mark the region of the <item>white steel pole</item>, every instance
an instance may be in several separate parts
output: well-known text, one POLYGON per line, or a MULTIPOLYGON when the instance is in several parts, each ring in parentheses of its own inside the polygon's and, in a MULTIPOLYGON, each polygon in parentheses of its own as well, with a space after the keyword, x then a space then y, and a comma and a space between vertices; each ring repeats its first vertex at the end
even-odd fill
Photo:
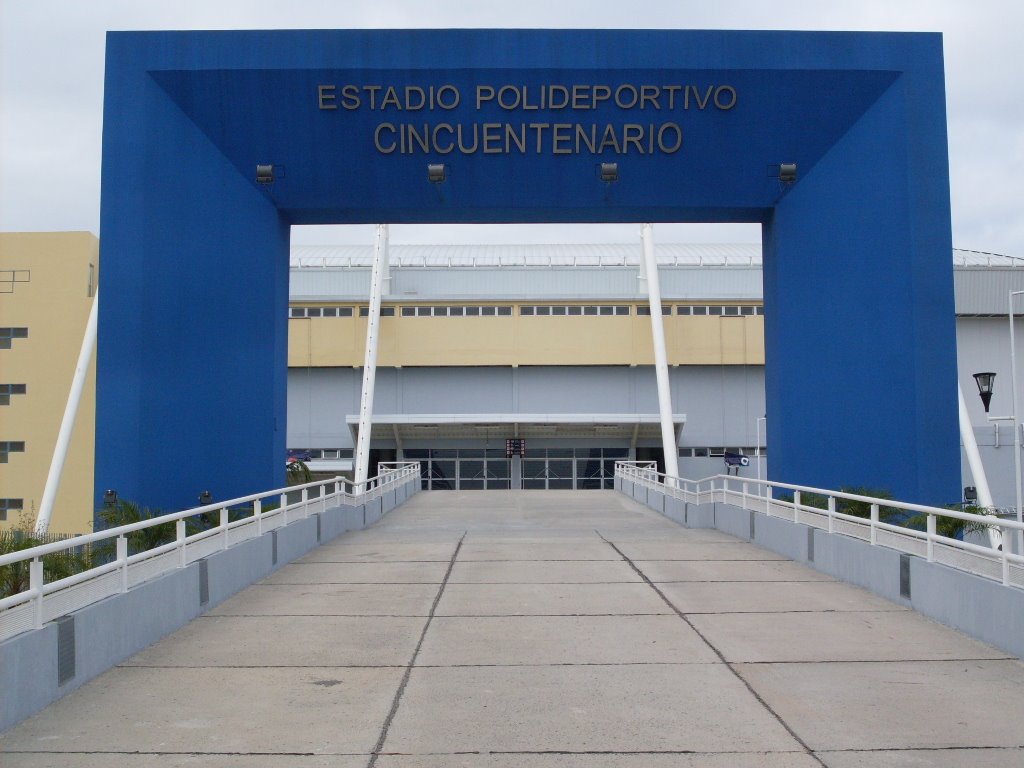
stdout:
POLYGON ((41 536, 47 533, 75 423, 97 337, 98 288, 92 302, 84 336, 70 391, 46 481, 35 526, 35 536, 41 536))
POLYGON ((368 315, 366 345, 364 362, 355 468, 355 491, 359 493, 365 490, 365 482, 367 481, 377 356, 380 330, 380 314, 383 286, 387 270, 388 250, 388 225, 379 223, 377 229, 373 264, 371 274, 371 288, 368 315))
MULTIPOLYGON (((972 425, 969 416, 962 388, 958 379, 959 417, 960 430, 965 452, 977 492, 979 507, 994 511, 994 503, 972 425)), ((993 549, 997 549, 1001 541, 1001 536, 998 530, 990 528, 988 532, 989 542, 993 549)))
MULTIPOLYGON (((659 277, 653 238, 653 225, 643 223, 641 233, 651 320, 653 342, 662 438, 666 475, 675 478, 679 476, 678 463, 678 449, 672 415, 672 408, 665 340, 659 277)), ((670 480, 670 486, 675 484, 670 480)))
MULTIPOLYGON (((1011 360, 1011 380, 1013 392, 1013 413, 1015 473, 1016 497, 1016 515, 1018 523, 1024 522, 1024 509, 1022 507, 1021 448, 1019 417, 1016 354, 1014 332, 1014 312, 1013 307, 1014 297, 1024 293, 1024 291, 1009 291, 1009 313, 1011 360)), ((1017 535, 1017 554, 1024 554, 1024 531, 1018 530, 1017 535)))

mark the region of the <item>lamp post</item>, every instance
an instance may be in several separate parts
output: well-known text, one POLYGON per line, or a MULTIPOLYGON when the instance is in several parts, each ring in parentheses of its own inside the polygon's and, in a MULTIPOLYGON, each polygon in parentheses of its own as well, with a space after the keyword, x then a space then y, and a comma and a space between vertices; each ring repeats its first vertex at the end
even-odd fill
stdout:
MULTIPOLYGON (((1021 453, 1020 427, 1018 421, 1019 414, 1014 319, 1014 300, 1016 296, 1024 295, 1024 290, 1009 291, 1008 312, 1010 337, 1011 382, 1012 394, 1012 413, 1008 416, 986 416, 991 422, 1008 421, 1012 423, 1014 435, 1014 457, 1016 502, 1015 507, 1017 523, 1024 523, 1024 506, 1022 500, 1021 453)), ((987 415, 994 385, 995 373, 988 372, 974 374, 987 415)), ((1016 538, 1018 555, 1024 553, 1024 530, 1018 530, 1016 538)))
MULTIPOLYGON (((1014 297, 1022 295, 1024 291, 1011 291, 1008 311, 1010 318, 1010 384, 1014 390, 1014 463, 1015 479, 1017 483, 1017 522, 1024 522, 1024 506, 1021 502, 1021 428, 1016 419, 1020 411, 1017 405, 1017 344, 1014 340, 1014 297)), ((1017 530, 1017 555, 1024 554, 1024 530, 1017 530)))

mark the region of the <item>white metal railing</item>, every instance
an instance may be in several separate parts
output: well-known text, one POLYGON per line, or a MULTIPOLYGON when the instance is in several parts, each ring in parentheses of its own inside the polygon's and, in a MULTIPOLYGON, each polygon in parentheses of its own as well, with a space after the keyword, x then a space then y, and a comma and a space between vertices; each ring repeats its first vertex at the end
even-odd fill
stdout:
POLYGON ((659 472, 648 462, 617 461, 616 477, 690 503, 698 504, 720 502, 859 539, 873 545, 883 546, 912 554, 1011 586, 1024 589, 1024 556, 1009 552, 1006 546, 998 550, 940 534, 938 522, 941 518, 956 520, 983 529, 998 528, 1005 543, 1009 541, 1008 533, 1024 530, 1024 526, 1014 520, 831 490, 727 475, 719 475, 699 480, 671 477, 659 472), (880 520, 883 509, 925 519, 923 530, 880 520), (862 517, 838 511, 839 499, 868 505, 868 517, 862 517), (813 496, 823 507, 806 503, 808 496, 813 496))
POLYGON ((354 506, 376 499, 390 490, 411 482, 420 483, 419 461, 389 463, 381 467, 379 475, 364 482, 365 490, 359 492, 351 482, 341 477, 282 488, 172 513, 130 524, 69 538, 0 556, 0 569, 28 568, 28 588, 0 599, 0 641, 24 631, 41 627, 47 622, 170 571, 294 521, 339 505, 354 506), (65 577, 46 582, 44 558, 94 547, 111 539, 115 542, 113 559, 65 577), (174 540, 129 555, 129 534, 169 523, 175 526, 174 540), (187 520, 203 516, 215 516, 217 523, 189 534, 187 520))

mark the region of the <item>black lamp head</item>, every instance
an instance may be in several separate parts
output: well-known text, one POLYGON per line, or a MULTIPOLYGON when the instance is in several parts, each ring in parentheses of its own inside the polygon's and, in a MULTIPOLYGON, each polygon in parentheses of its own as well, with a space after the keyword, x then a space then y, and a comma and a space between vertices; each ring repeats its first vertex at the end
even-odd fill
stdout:
POLYGON ((994 389, 994 380, 997 374, 993 372, 981 372, 972 374, 976 381, 978 388, 986 413, 988 413, 991 399, 994 389))

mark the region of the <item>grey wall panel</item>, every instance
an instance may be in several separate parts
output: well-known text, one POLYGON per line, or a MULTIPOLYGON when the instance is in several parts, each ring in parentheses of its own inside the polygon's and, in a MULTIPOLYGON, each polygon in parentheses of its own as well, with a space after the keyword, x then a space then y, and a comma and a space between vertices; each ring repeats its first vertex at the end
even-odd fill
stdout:
POLYGON ((398 370, 402 384, 400 401, 396 403, 397 410, 388 410, 375 404, 375 413, 425 414, 452 413, 506 413, 514 410, 513 393, 513 377, 516 371, 509 367, 459 367, 455 368, 405 368, 398 370))
POLYGON ((686 504, 680 499, 674 497, 666 496, 664 503, 664 510, 663 514, 667 517, 680 524, 685 524, 686 520, 686 504))
POLYGON ((687 504, 685 514, 685 523, 687 527, 696 528, 716 528, 716 504, 711 503, 709 504, 687 504))
POLYGON ((299 557, 317 546, 317 524, 314 516, 295 521, 283 528, 277 529, 278 535, 278 564, 283 565, 299 557))
POLYGON ((930 563, 913 557, 910 562, 911 569, 912 601, 914 608, 942 623, 965 632, 1024 659, 1024 591, 1006 587, 986 579, 963 573, 936 563, 930 563))
MULTIPOLYGON (((373 412, 380 414, 494 413, 499 414, 530 413, 657 414, 659 410, 654 369, 650 366, 577 366, 571 367, 533 366, 523 367, 379 368, 373 412)), ((756 439, 756 417, 764 414, 764 374, 761 366, 682 366, 670 369, 674 412, 687 414, 681 446, 754 446, 756 439)), ((348 368, 291 369, 288 378, 288 444, 293 447, 353 447, 346 417, 358 413, 362 371, 348 368)), ((722 472, 721 458, 683 473, 692 478, 722 472)), ((754 478, 757 469, 752 467, 742 473, 754 478)))
POLYGON ((715 526, 718 530, 741 539, 750 539, 750 513, 746 510, 723 504, 715 504, 715 526))
POLYGON ((21 634, 0 643, 0 733, 46 706, 57 697, 58 681, 57 656, 57 625, 51 622, 39 630, 21 634))
POLYGON ((629 413, 640 412, 657 413, 657 406, 652 410, 637 403, 632 394, 632 379, 637 377, 637 369, 613 366, 591 367, 563 367, 521 367, 517 369, 517 389, 518 399, 516 413, 629 413))
POLYGON ((755 534, 753 540, 756 544, 783 555, 798 562, 805 562, 809 561, 808 544, 808 527, 800 524, 795 524, 779 518, 771 517, 761 513, 755 513, 754 518, 755 534))
POLYGON ((1008 309, 1008 294, 1010 290, 1024 290, 1024 270, 1018 269, 980 268, 957 268, 954 273, 955 299, 956 313, 961 314, 1005 314, 1008 309))
MULTIPOLYGON (((538 267, 530 268, 426 268, 404 267, 393 269, 391 293, 384 298, 387 302, 454 300, 523 300, 527 301, 576 300, 635 300, 644 298, 637 277, 639 268, 632 266, 595 268, 538 267)), ((666 300, 743 300, 760 301, 762 294, 761 268, 735 267, 661 268, 660 275, 662 294, 666 300)), ((290 281, 290 300, 295 301, 366 301, 369 294, 369 268, 344 270, 292 269, 290 281)))
POLYGON ((57 695, 63 695, 182 626, 206 609, 200 605, 199 564, 195 563, 75 612, 76 656, 76 677, 59 691, 57 695))
MULTIPOLYGON (((209 605, 203 608, 212 607, 244 588, 268 575, 276 567, 273 563, 272 540, 270 536, 261 536, 241 543, 207 558, 207 565, 209 593, 209 605)), ((279 550, 278 564, 282 563, 279 550)))
MULTIPOLYGON (((288 372, 287 401, 287 443, 289 447, 352 447, 351 435, 346 422, 347 415, 358 413, 362 373, 360 369, 344 368, 290 368, 288 372)), ((393 377, 393 370, 381 368, 378 372, 378 379, 382 384, 382 390, 387 391, 389 377, 393 377)))

